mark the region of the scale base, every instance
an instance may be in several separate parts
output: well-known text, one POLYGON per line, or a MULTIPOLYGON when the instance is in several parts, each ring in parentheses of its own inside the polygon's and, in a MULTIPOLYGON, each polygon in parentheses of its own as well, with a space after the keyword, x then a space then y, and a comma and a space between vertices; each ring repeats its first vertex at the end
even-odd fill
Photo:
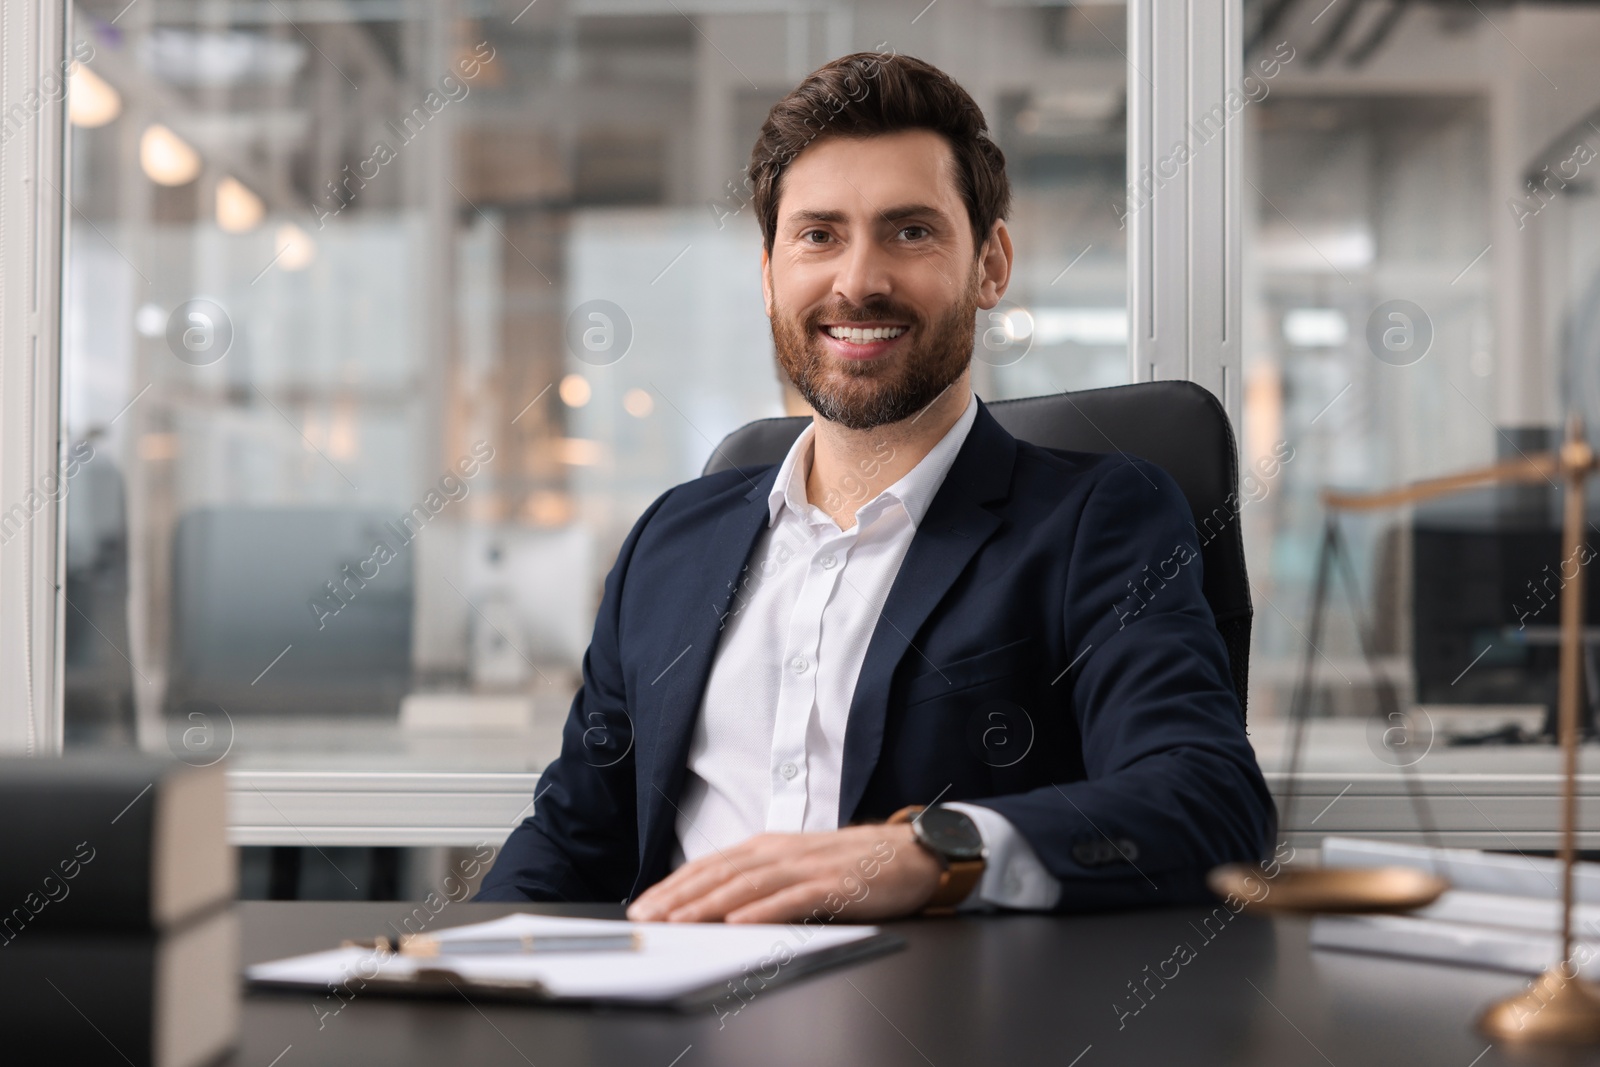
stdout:
POLYGON ((1528 990, 1492 1005, 1479 1017, 1478 1028, 1483 1035, 1497 1042, 1577 1045, 1600 1043, 1600 992, 1587 982, 1567 977, 1559 964, 1542 974, 1528 990))

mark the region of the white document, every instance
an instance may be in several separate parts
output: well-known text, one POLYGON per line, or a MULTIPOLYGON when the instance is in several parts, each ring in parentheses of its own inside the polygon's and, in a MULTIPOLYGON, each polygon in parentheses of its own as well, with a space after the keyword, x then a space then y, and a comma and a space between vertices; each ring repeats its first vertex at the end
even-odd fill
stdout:
MULTIPOLYGON (((1364 916, 1320 916, 1312 921, 1311 942, 1314 948, 1342 950, 1507 971, 1537 976, 1562 958, 1555 927, 1546 932, 1400 915, 1368 915, 1364 916)), ((1592 980, 1600 973, 1600 943, 1579 940, 1573 956, 1583 977, 1592 980)))
MULTIPOLYGON (((1318 916, 1311 925, 1312 946, 1503 970, 1535 976, 1560 960, 1559 944, 1561 865, 1549 858, 1485 853, 1466 849, 1438 849, 1330 836, 1322 842, 1322 861, 1328 867, 1400 866, 1430 871, 1446 879, 1453 887, 1432 904, 1404 915, 1318 916)), ((1573 911, 1574 958, 1585 978, 1600 977, 1600 864, 1575 864, 1574 879, 1577 899, 1573 911)))
MULTIPOLYGON (((1440 848, 1331 836, 1322 840, 1321 854, 1323 866, 1364 868, 1394 866, 1424 870, 1440 875, 1456 889, 1532 898, 1559 899, 1563 865, 1559 859, 1454 848, 1440 848)), ((1580 901, 1600 904, 1600 863, 1580 862, 1574 865, 1575 898, 1580 901)))
POLYGON ((452 983, 463 989, 526 993, 540 1000, 593 1000, 641 1004, 672 1003, 732 982, 744 995, 816 967, 820 962, 875 954, 888 946, 878 927, 837 925, 636 923, 516 914, 492 921, 430 932, 439 941, 550 935, 637 933, 641 941, 638 950, 512 954, 449 954, 428 958, 403 956, 362 948, 343 948, 249 966, 245 975, 251 982, 266 985, 355 991, 368 987, 402 992, 408 984, 452 983))

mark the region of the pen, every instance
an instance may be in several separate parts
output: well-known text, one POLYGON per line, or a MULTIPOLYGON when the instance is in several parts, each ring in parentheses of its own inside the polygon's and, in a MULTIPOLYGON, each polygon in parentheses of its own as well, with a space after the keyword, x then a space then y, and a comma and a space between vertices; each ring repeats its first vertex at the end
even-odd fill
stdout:
POLYGON ((503 938, 443 939, 428 935, 406 935, 400 939, 399 955, 412 957, 435 957, 445 955, 481 955, 623 951, 636 951, 642 947, 642 939, 638 933, 629 931, 603 934, 533 934, 503 938))

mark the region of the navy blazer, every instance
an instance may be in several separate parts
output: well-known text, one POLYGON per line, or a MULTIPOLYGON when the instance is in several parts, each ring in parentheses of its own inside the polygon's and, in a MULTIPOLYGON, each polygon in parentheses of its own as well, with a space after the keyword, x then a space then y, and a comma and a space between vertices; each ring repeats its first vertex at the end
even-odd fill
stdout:
MULTIPOLYGON (((1258 860, 1268 851, 1277 820, 1230 681, 1227 652, 1202 593, 1199 541, 1185 496, 1162 468, 1124 455, 1060 452, 1017 441, 980 405, 976 421, 913 538, 871 638, 848 712, 838 824, 881 821, 904 805, 942 800, 976 802, 1007 817, 1063 886, 1060 911, 1205 899, 1204 873, 1219 863, 1258 860)), ((558 757, 539 779, 534 814, 512 831, 477 900, 628 901, 668 874, 690 741, 722 628, 768 512, 777 466, 724 470, 668 490, 635 523, 610 572, 558 757)))

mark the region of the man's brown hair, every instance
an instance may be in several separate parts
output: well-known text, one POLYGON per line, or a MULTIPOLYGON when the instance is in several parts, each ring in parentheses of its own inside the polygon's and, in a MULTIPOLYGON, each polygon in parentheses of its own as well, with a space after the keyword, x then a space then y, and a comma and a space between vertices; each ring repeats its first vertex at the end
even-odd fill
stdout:
POLYGON ((989 137, 987 123, 979 106, 963 88, 937 67, 908 56, 862 52, 841 57, 816 70, 771 108, 755 144, 748 173, 757 217, 768 253, 773 249, 783 173, 806 146, 823 137, 866 137, 922 128, 940 134, 952 149, 958 184, 967 209, 976 245, 980 250, 995 222, 1009 214, 1011 192, 1002 151, 989 137))

